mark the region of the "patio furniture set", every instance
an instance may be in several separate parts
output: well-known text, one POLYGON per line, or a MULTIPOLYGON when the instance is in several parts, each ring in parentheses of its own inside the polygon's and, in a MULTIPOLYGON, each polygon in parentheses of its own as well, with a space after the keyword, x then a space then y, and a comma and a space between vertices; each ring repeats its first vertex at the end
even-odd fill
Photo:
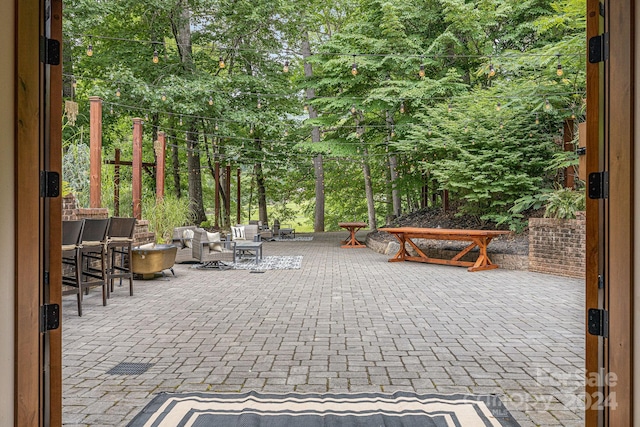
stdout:
POLYGON ((91 287, 101 287, 103 305, 107 305, 107 300, 114 289, 114 280, 119 278, 121 286, 123 279, 129 279, 129 293, 133 296, 133 274, 130 267, 130 256, 132 248, 135 218, 125 218, 114 217, 107 219, 88 219, 62 222, 62 260, 63 272, 62 283, 66 286, 63 295, 73 294, 77 296, 78 315, 82 317, 82 305, 83 293, 87 293, 91 287))

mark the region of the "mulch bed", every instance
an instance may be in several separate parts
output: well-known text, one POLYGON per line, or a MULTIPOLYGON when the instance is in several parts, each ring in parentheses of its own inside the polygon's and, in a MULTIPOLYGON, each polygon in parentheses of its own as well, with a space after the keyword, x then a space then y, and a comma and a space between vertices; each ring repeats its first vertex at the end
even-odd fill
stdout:
MULTIPOLYGON (((470 215, 459 215, 453 210, 445 212, 442 208, 430 208, 414 212, 403 216, 391 222, 388 226, 393 227, 405 226, 410 227, 433 228, 462 229, 470 229, 479 230, 488 229, 509 230, 506 226, 498 226, 493 222, 482 221, 478 218, 470 215)), ((513 233, 495 238, 488 247, 488 252, 493 253, 527 255, 529 251, 529 243, 528 228, 519 234, 513 233)), ((428 246, 432 248, 459 250, 465 247, 469 243, 465 242, 430 240, 428 246)), ((369 234, 368 238, 383 242, 396 241, 394 236, 385 232, 376 231, 369 234)))

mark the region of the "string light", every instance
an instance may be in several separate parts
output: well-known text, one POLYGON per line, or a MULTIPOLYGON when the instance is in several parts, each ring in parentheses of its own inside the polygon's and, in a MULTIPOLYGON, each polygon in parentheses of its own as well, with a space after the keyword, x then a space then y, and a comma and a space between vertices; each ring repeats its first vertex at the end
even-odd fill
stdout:
POLYGON ((539 119, 538 113, 536 113, 535 124, 538 125, 539 125, 540 122, 539 119))
POLYGON ((501 121, 499 126, 501 130, 502 128, 503 130, 504 126, 503 121, 502 123, 501 121))
POLYGON ((159 58, 157 49, 155 49, 153 55, 153 60, 152 58, 153 63, 157 64, 159 62, 159 58))
POLYGON ((219 64, 218 64, 220 69, 224 69, 226 65, 222 56, 220 56, 219 59, 219 64))
POLYGON ((557 54, 558 60, 557 69, 556 73, 558 76, 562 76, 563 74, 563 70, 562 65, 560 61, 560 54, 557 54))
POLYGON ((421 63, 418 74, 420 78, 424 78, 425 76, 425 71, 424 58, 425 57, 421 56, 421 63))
POLYGON ((249 134, 253 134, 254 132, 254 126, 252 123, 250 126, 249 134))
POLYGON ((492 63, 491 63, 489 67, 489 77, 491 77, 495 76, 496 72, 496 71, 492 63))
POLYGON ((395 129, 393 125, 391 127, 390 137, 393 138, 395 135, 395 130, 393 129, 395 129))
POLYGON ((356 76, 358 73, 357 65, 356 60, 356 55, 353 55, 353 62, 351 70, 351 74, 354 76, 356 76))
POLYGON ((501 109, 501 104, 499 101, 496 105, 495 109, 497 110, 495 111, 500 111, 501 109))
POLYGON ((404 114, 406 110, 405 107, 404 101, 402 101, 400 108, 400 110, 399 110, 401 114, 404 114))
POLYGON ((431 136, 432 134, 431 126, 429 126, 428 129, 428 135, 431 136))
POLYGON ((111 104, 110 110, 110 114, 112 115, 114 114, 114 110, 112 105, 111 104))
POLYGON ((179 125, 181 126, 183 125, 183 121, 182 114, 179 119, 179 125))
POLYGON ((284 73, 288 73, 289 71, 289 61, 285 61, 284 63, 283 70, 284 73))
POLYGON ((219 127, 217 122, 214 127, 214 130, 217 131, 219 130, 219 127))
POLYGON ((545 107, 544 105, 545 110, 549 110, 551 109, 551 105, 548 99, 546 99, 545 102, 545 107))
POLYGON ((149 121, 149 117, 148 113, 145 113, 145 121, 149 121))
POLYGON ((121 96, 121 92, 119 86, 116 91, 116 97, 120 97, 121 96))
POLYGON ((261 100, 259 98, 257 101, 257 108, 260 109, 262 108, 261 100))
POLYGON ((309 108, 307 104, 306 103, 303 107, 303 110, 306 112, 310 111, 309 110, 309 108))
POLYGON ((72 82, 72 86, 75 90, 77 87, 77 80, 74 78, 72 82))
POLYGON ((213 100, 212 96, 210 96, 208 102, 208 103, 210 106, 213 105, 213 100))
POLYGON ((351 110, 350 110, 352 114, 355 114, 357 110, 356 109, 355 105, 352 105, 351 110))
POLYGON ((92 39, 90 36, 89 41, 89 42, 86 53, 89 57, 93 56, 93 50, 92 39))
POLYGON ((163 93, 161 97, 162 102, 163 101, 166 101, 167 99, 166 94, 163 93))
POLYGON ((453 104, 449 103, 447 108, 449 113, 453 112, 452 111, 452 105, 453 104))

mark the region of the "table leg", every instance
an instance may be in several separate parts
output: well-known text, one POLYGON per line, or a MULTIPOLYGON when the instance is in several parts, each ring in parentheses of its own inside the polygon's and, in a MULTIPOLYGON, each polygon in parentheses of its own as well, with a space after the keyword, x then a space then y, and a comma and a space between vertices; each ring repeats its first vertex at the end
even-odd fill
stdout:
POLYGON ((397 233, 399 234, 394 234, 398 241, 399 241, 400 247, 397 253, 392 258, 387 261, 391 262, 396 262, 405 261, 405 260, 407 253, 405 246, 405 237, 403 233, 397 233))

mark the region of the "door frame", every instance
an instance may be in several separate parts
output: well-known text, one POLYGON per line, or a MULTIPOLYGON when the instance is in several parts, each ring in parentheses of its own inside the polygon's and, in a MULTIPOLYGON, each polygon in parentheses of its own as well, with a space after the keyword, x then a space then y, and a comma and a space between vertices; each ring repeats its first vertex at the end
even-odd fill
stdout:
POLYGON ((608 314, 608 336, 604 338, 589 334, 588 326, 585 338, 586 397, 585 426, 592 427, 603 425, 620 426, 632 426, 634 421, 633 394, 633 314, 634 236, 634 184, 635 168, 634 159, 635 109, 635 0, 611 0, 605 3, 602 15, 599 0, 587 0, 587 40, 606 31, 609 35, 609 58, 597 64, 587 63, 587 173, 609 171, 608 198, 598 200, 587 198, 586 295, 585 325, 588 325, 588 309, 603 308, 608 314), (599 288, 601 275, 603 287, 599 288))
MULTIPOLYGON (((58 260, 61 255, 61 197, 46 199, 40 198, 40 170, 61 171, 61 112, 62 92, 61 65, 46 67, 40 62, 40 35, 44 34, 45 0, 14 0, 15 8, 15 146, 15 242, 15 317, 14 426, 56 426, 62 424, 61 379, 61 329, 44 334, 40 330, 40 309, 43 304, 60 303, 60 286, 61 268, 59 261, 49 264, 49 260, 58 260), (47 98, 44 90, 46 71, 50 73, 50 84, 47 98), (45 271, 49 274, 50 288, 45 288, 45 271)), ((50 10, 52 39, 61 36, 61 0, 52 0, 50 10)))

